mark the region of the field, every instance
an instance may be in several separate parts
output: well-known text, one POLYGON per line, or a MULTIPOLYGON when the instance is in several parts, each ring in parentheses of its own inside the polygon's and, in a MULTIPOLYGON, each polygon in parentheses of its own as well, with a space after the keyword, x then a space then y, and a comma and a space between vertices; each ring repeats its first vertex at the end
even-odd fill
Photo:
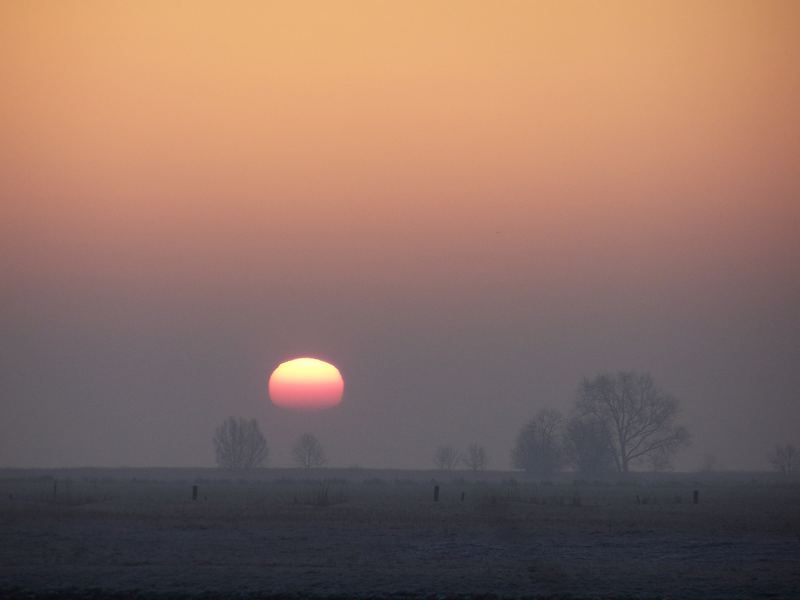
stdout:
POLYGON ((800 485, 763 474, 673 474, 633 477, 623 482, 526 481, 518 474, 493 472, 483 474, 356 470, 295 471, 265 470, 245 476, 204 469, 0 470, 0 598, 75 597, 206 597, 382 597, 701 598, 800 598, 800 485), (441 488, 438 503, 433 498, 435 484, 441 488), (699 504, 693 504, 693 491, 699 491, 699 504))

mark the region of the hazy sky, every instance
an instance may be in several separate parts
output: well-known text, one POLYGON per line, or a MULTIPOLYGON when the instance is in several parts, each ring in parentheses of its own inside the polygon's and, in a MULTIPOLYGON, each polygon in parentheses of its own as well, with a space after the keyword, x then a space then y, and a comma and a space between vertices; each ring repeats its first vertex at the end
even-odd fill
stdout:
POLYGON ((291 440, 306 430, 320 437, 333 466, 429 467, 436 444, 485 443, 492 468, 507 468, 512 440, 522 423, 543 406, 570 410, 580 378, 608 370, 643 369, 682 401, 684 420, 695 437, 678 466, 693 469, 711 452, 725 468, 761 468, 774 441, 800 442, 800 12, 797 2, 5 2, 0 13, 0 466, 211 465, 213 428, 228 415, 257 416, 270 442, 273 466, 288 465, 291 440), (269 405, 266 377, 278 362, 297 355, 319 356, 338 365, 346 381, 343 405, 325 413, 297 416, 269 405))

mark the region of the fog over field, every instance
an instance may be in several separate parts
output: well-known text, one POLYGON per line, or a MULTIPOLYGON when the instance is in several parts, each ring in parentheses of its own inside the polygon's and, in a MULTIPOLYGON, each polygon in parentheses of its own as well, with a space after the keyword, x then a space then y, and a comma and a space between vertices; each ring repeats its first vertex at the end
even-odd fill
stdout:
POLYGON ((775 443, 797 443, 800 414, 800 211, 799 194, 800 17, 796 2, 657 3, 644 11, 637 3, 511 3, 503 10, 486 3, 204 3, 59 3, 38 8, 20 1, 0 6, 0 286, 0 465, 7 467, 126 466, 212 466, 214 429, 229 415, 257 419, 270 445, 270 466, 291 467, 291 444, 305 431, 322 441, 331 466, 430 468, 437 445, 485 445, 491 468, 507 469, 519 427, 546 407, 570 414, 583 378, 622 371, 649 372, 660 389, 676 397, 693 442, 674 456, 676 469, 696 470, 712 456, 719 469, 763 469, 775 443), (338 365, 346 384, 341 406, 314 414, 292 414, 269 403, 266 378, 278 363, 296 356, 317 356, 338 365))

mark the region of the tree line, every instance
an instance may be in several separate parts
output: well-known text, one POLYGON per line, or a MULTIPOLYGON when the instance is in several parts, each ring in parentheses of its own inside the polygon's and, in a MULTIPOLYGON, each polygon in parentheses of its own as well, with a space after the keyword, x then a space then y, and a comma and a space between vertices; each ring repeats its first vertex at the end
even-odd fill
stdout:
MULTIPOLYGON (((215 430, 213 441, 217 465, 222 468, 231 469, 251 469, 263 466, 267 461, 269 454, 269 447, 257 421, 252 419, 229 417, 215 430)), ((292 449, 292 457, 297 466, 308 469, 322 467, 328 462, 323 448, 317 437, 307 432, 298 438, 292 449)))
MULTIPOLYGON (((566 415, 554 409, 541 408, 517 433, 510 458, 513 467, 546 479, 565 467, 586 476, 629 472, 633 467, 661 470, 669 469, 677 452, 691 442, 688 430, 678 423, 679 401, 658 387, 649 373, 620 372, 602 374, 582 380, 571 412, 566 415)), ((250 469, 264 466, 269 454, 269 448, 256 420, 230 417, 216 429, 213 440, 217 465, 228 469, 250 469)), ((478 443, 472 443, 463 452, 449 445, 437 446, 433 456, 434 466, 440 470, 452 470, 462 465, 475 472, 486 469, 488 461, 486 449, 478 443)), ((297 466, 310 469, 325 466, 327 460, 322 446, 315 436, 307 433, 299 437, 292 448, 293 461, 297 466)), ((800 454, 794 445, 779 444, 766 456, 774 469, 786 476, 800 469, 800 454)))
MULTIPOLYGON (((512 466, 540 477, 547 477, 566 467, 586 475, 599 475, 612 472, 626 473, 635 465, 647 464, 656 469, 668 468, 676 451, 689 443, 689 431, 675 422, 680 408, 678 401, 658 388, 650 375, 631 372, 600 374, 582 381, 572 412, 567 416, 554 409, 541 408, 518 432, 510 457, 512 466)), ((464 455, 450 446, 439 446, 434 453, 434 464, 438 469, 451 470, 461 463, 474 470, 485 469, 486 453, 482 446, 471 444, 464 455)))
POLYGON ((631 372, 621 372, 614 374, 602 374, 590 379, 583 380, 571 414, 566 417, 554 410, 542 410, 519 432, 512 454, 512 462, 515 467, 546 477, 566 465, 583 474, 599 474, 610 472, 627 473, 633 466, 645 465, 657 470, 669 469, 676 451, 689 444, 690 438, 687 429, 676 422, 679 411, 678 400, 659 389, 650 375, 631 372))
MULTIPOLYGON (((658 388, 649 373, 619 372, 602 374, 582 380, 571 412, 565 415, 557 410, 542 408, 518 431, 510 457, 512 466, 544 479, 563 469, 568 469, 586 476, 599 476, 615 473, 628 473, 633 467, 661 470, 669 469, 677 452, 691 441, 688 430, 678 423, 680 408, 678 400, 658 388)), ((486 453, 482 446, 471 444, 465 454, 450 446, 438 446, 433 457, 434 466, 440 470, 452 470, 462 464, 471 470, 480 470, 486 467, 486 453), (478 462, 472 459, 478 451, 481 458, 478 462)), ((800 452, 793 444, 777 444, 767 456, 770 466, 785 476, 800 471, 800 452)), ((715 460, 707 458, 706 470, 713 467, 715 460)))

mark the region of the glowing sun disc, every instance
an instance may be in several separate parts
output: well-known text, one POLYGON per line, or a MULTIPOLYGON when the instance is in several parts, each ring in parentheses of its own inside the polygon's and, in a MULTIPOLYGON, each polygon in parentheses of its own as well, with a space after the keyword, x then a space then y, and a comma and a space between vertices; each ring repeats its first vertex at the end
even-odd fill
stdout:
POLYGON ((284 362, 278 365, 270 376, 268 386, 270 399, 276 406, 294 410, 316 410, 334 407, 341 403, 344 386, 344 381, 338 369, 332 364, 318 359, 307 357, 303 357, 284 362))

